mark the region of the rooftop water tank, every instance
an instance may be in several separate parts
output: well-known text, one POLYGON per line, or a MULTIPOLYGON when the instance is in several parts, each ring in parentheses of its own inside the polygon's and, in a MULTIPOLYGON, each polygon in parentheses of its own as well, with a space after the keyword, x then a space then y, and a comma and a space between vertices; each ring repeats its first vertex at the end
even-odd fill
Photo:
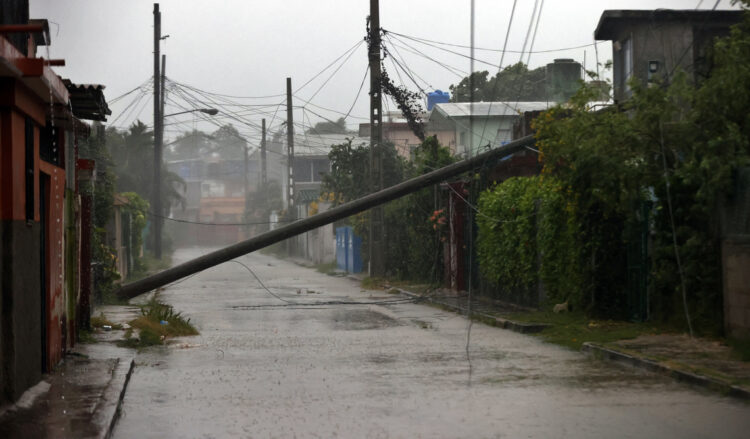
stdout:
POLYGON ((439 90, 434 90, 436 91, 428 93, 427 100, 427 110, 430 111, 432 110, 435 104, 442 103, 448 103, 450 100, 450 93, 439 90))
POLYGON ((555 59, 553 63, 547 64, 546 71, 546 80, 548 100, 558 102, 564 102, 571 98, 576 92, 580 86, 580 82, 582 78, 582 69, 581 64, 572 59, 555 59))

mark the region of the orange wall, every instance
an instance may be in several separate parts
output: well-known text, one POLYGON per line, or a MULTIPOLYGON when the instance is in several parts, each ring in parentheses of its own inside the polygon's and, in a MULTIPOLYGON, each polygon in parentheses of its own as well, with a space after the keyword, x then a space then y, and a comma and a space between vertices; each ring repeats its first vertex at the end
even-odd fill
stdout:
POLYGON ((48 356, 50 363, 50 367, 57 363, 62 357, 62 352, 65 347, 62 343, 63 333, 63 318, 66 313, 66 304, 63 279, 64 267, 64 235, 64 196, 65 170, 43 161, 38 161, 41 173, 49 175, 49 202, 48 206, 49 226, 47 230, 47 271, 48 275, 47 292, 47 300, 48 356))
MULTIPOLYGON (((34 186, 34 222, 40 222, 39 200, 40 194, 39 180, 42 173, 49 175, 48 227, 46 231, 47 243, 46 265, 47 269, 47 326, 48 366, 50 370, 62 357, 63 348, 62 325, 66 312, 63 282, 64 264, 63 238, 64 230, 64 200, 65 170, 39 159, 40 142, 40 128, 45 122, 46 104, 32 95, 19 81, 0 80, 0 219, 5 220, 25 221, 26 188, 25 179, 25 122, 27 115, 35 122, 34 133, 34 186)), ((39 271, 39 267, 30 267, 27 261, 11 261, 24 269, 39 271)))

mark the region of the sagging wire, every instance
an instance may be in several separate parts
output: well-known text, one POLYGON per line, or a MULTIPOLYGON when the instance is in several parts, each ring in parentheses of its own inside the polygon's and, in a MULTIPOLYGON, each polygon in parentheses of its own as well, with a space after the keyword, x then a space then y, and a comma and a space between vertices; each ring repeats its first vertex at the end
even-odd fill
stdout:
MULTIPOLYGON (((439 47, 426 43, 431 43, 453 47, 471 49, 471 46, 462 45, 444 42, 412 36, 390 30, 386 32, 396 35, 440 49, 439 47)), ((530 52, 535 54, 542 53, 549 53, 573 50, 589 47, 605 43, 603 40, 601 42, 585 44, 577 46, 541 50, 530 52)), ((521 51, 478 47, 474 47, 475 50, 489 51, 494 52, 521 53, 521 51)))
POLYGON ((298 307, 315 307, 337 305, 384 305, 408 303, 415 303, 427 299, 427 297, 395 299, 372 301, 337 300, 308 302, 298 302, 287 300, 272 292, 249 266, 240 261, 234 259, 226 262, 233 262, 238 264, 245 268, 257 281, 262 288, 272 296, 280 301, 284 302, 284 305, 244 305, 232 306, 233 309, 250 309, 273 308, 293 306, 298 307))

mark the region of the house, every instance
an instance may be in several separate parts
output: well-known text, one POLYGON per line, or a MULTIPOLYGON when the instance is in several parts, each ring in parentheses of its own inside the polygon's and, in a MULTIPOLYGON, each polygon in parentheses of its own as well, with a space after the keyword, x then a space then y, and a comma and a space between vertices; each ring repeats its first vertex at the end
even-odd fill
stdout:
POLYGON ((692 80, 698 82, 709 74, 711 68, 710 51, 714 38, 728 34, 730 26, 742 20, 743 11, 723 10, 717 11, 656 9, 658 10, 607 10, 603 12, 594 34, 596 40, 612 40, 613 54, 613 76, 614 98, 616 102, 623 101, 631 95, 629 82, 633 77, 644 86, 657 81, 664 81, 668 83, 677 71, 682 70, 689 74, 692 80))
POLYGON ((78 138, 88 134, 89 127, 79 119, 104 120, 109 111, 101 93, 102 86, 81 86, 62 79, 52 70, 52 66, 64 65, 64 60, 51 60, 40 58, 38 49, 51 43, 47 20, 29 20, 27 0, 4 1, 0 22, 0 184, 0 340, 0 404, 14 401, 60 361, 65 350, 75 344, 77 318, 90 310, 78 307, 82 301, 80 283, 84 273, 90 273, 90 265, 80 259, 84 239, 91 231, 83 227, 84 209, 78 191, 78 163, 75 151, 78 138))
MULTIPOLYGON (((369 139, 358 137, 352 134, 315 134, 303 132, 294 134, 294 157, 292 169, 294 180, 294 213, 296 218, 301 219, 330 208, 329 204, 320 200, 323 175, 330 172, 331 166, 328 155, 333 145, 342 144, 351 140, 353 145, 369 145, 369 139)), ((333 262, 335 255, 335 233, 332 223, 309 232, 294 237, 293 251, 295 256, 304 258, 317 263, 333 262)), ((282 195, 284 206, 287 206, 289 192, 286 137, 276 136, 269 144, 269 151, 282 151, 278 154, 269 154, 269 158, 277 155, 275 163, 269 160, 268 167, 269 178, 272 173, 282 172, 282 195), (271 167, 281 167, 276 170, 271 167)))
POLYGON ((169 227, 175 240, 187 245, 222 245, 235 243, 248 237, 247 227, 236 225, 245 222, 246 194, 257 190, 260 174, 257 157, 239 158, 223 158, 214 153, 207 157, 174 160, 167 162, 167 168, 181 177, 186 183, 183 189, 184 204, 172 206, 171 217, 183 223, 170 223, 169 227), (216 226, 196 224, 189 223, 232 224, 225 226, 216 226))
POLYGON ((476 102, 474 103, 440 103, 435 105, 429 117, 428 124, 433 130, 439 131, 452 130, 456 140, 455 155, 471 157, 487 148, 493 148, 510 141, 512 137, 513 125, 521 113, 546 109, 555 103, 553 102, 476 102))
MULTIPOLYGON (((411 160, 414 149, 423 143, 414 133, 400 112, 388 112, 386 115, 386 121, 382 122, 383 139, 394 144, 398 154, 407 160, 411 160)), ((440 145, 447 147, 453 152, 455 151, 456 141, 455 132, 450 126, 440 130, 441 127, 433 127, 428 122, 425 126, 425 136, 436 136, 440 145)), ((359 137, 369 138, 371 130, 370 123, 363 123, 359 125, 359 137)), ((425 121, 429 118, 429 113, 424 113, 419 116, 425 121)))

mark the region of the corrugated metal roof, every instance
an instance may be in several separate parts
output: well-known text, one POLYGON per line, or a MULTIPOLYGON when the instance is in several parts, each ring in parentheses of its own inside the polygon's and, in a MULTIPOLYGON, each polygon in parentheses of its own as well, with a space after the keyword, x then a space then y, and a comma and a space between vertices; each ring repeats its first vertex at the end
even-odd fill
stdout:
POLYGON ((495 102, 455 103, 442 103, 436 104, 433 110, 433 114, 438 113, 445 117, 467 117, 471 116, 480 117, 516 116, 523 112, 530 111, 544 110, 554 105, 554 102, 514 102, 499 101, 495 102))
POLYGON ((69 93, 72 110, 75 117, 82 119, 100 121, 106 121, 106 116, 110 115, 111 113, 103 93, 105 86, 100 84, 76 84, 68 79, 64 79, 63 81, 69 93))

